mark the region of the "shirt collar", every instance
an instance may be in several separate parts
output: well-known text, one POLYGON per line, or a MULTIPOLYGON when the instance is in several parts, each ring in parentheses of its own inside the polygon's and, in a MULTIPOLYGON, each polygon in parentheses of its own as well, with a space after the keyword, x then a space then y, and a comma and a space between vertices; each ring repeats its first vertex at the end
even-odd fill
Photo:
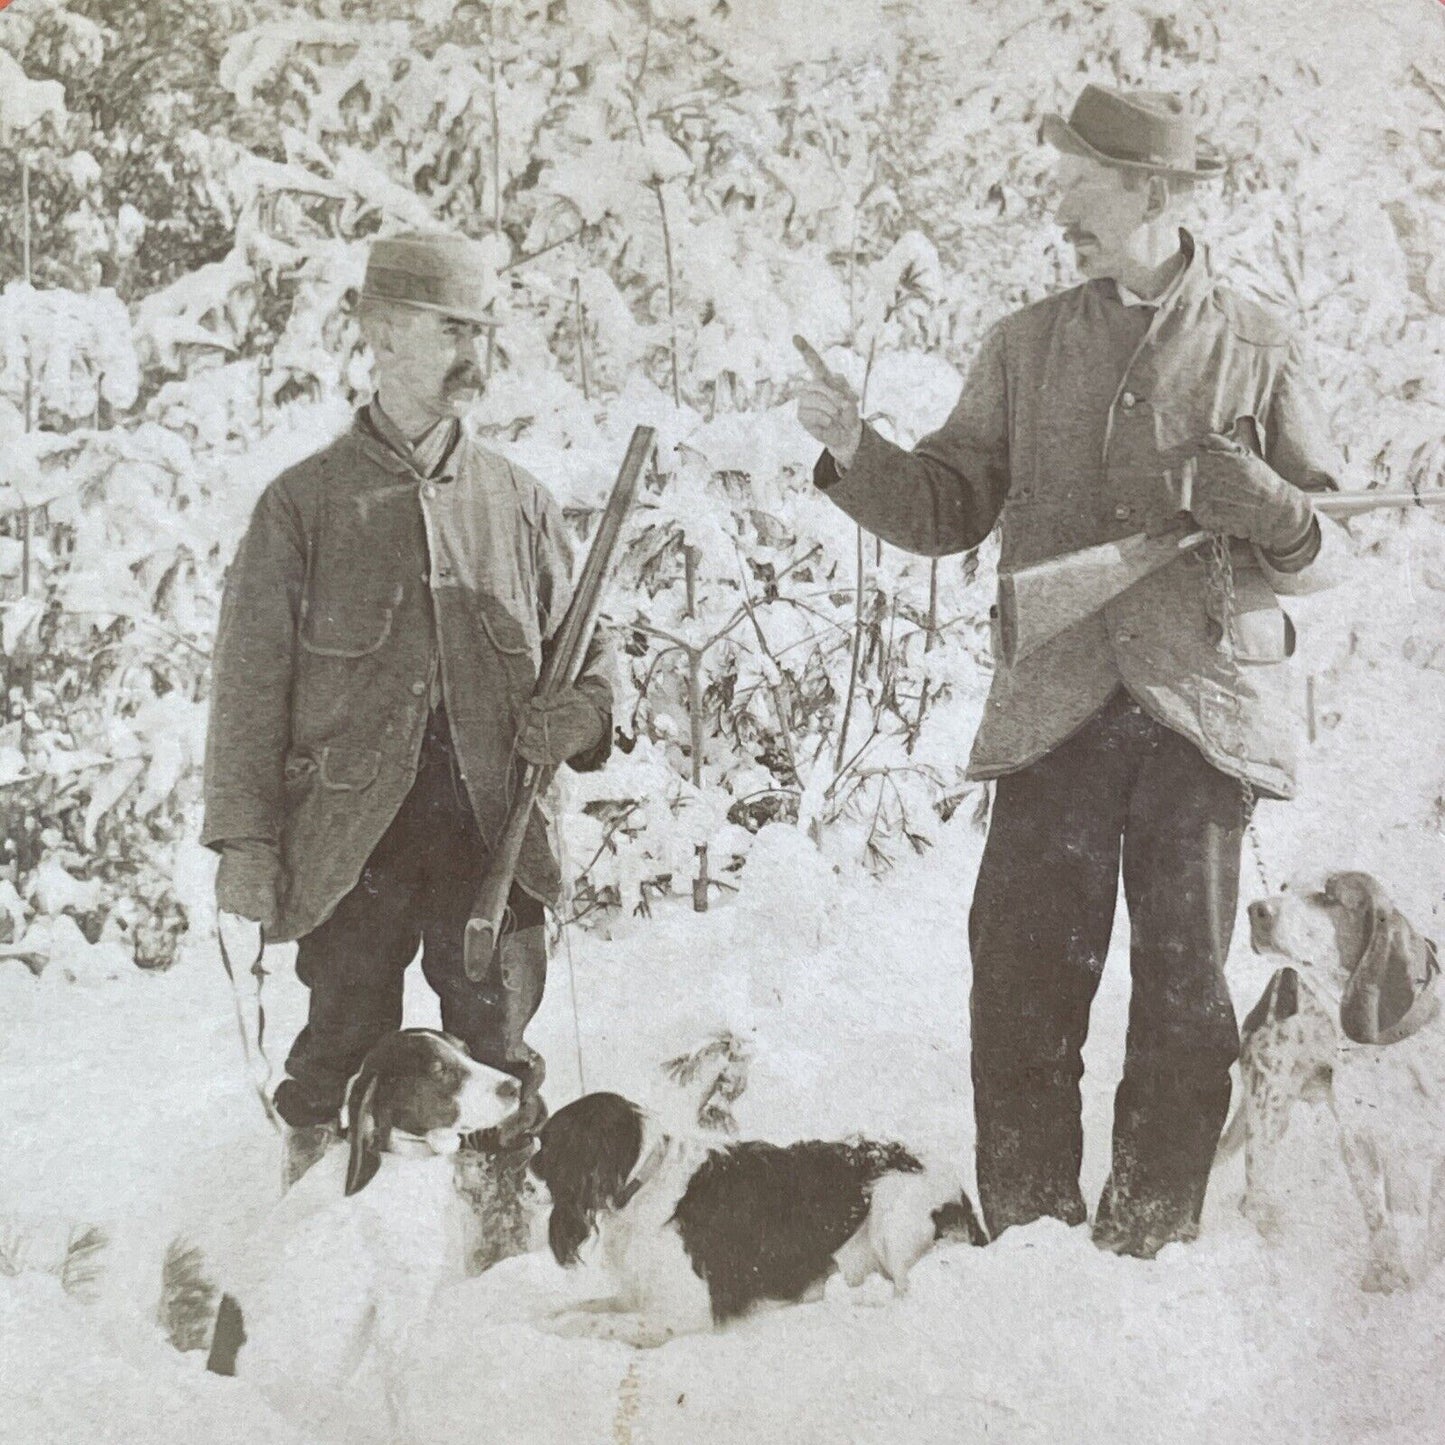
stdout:
POLYGON ((373 398, 365 410, 366 418, 376 436, 388 449, 420 475, 437 480, 451 480, 455 478, 458 460, 460 423, 456 418, 444 418, 414 443, 407 439, 381 406, 378 399, 373 398))
POLYGON ((1112 282, 1118 301, 1126 307, 1141 306, 1162 311, 1169 308, 1188 286, 1192 289, 1205 269, 1203 260, 1193 236, 1185 228, 1179 228, 1180 253, 1183 262, 1164 291, 1156 298, 1145 298, 1137 295, 1116 278, 1112 282))

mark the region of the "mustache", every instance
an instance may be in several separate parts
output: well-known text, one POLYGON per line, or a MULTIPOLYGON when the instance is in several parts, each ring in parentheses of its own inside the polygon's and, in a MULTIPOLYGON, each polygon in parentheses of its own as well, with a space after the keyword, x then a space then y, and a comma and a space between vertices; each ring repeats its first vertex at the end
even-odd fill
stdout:
POLYGON ((1070 225, 1064 229, 1064 239, 1072 244, 1084 240, 1094 240, 1098 239, 1092 233, 1082 228, 1070 225))
POLYGON ((442 381, 445 389, 468 387, 479 389, 483 386, 484 380, 481 370, 478 366, 468 363, 461 363, 449 370, 442 381))

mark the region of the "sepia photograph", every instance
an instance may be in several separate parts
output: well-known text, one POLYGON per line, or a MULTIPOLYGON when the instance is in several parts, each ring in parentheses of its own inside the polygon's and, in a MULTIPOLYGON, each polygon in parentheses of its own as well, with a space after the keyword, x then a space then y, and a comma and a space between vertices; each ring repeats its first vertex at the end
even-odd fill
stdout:
POLYGON ((26 1445, 1421 1445, 1445 1416, 1445 0, 0 0, 0 1437, 26 1445))

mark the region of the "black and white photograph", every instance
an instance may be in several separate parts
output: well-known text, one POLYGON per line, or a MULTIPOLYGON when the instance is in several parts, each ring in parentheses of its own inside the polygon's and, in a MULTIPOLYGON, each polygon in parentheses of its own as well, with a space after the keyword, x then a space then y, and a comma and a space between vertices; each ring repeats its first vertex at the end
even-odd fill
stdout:
POLYGON ((1445 0, 71 0, 0 0, 0 1436, 20 1445, 1383 1445, 1436 1439, 1445 1401, 1445 0))

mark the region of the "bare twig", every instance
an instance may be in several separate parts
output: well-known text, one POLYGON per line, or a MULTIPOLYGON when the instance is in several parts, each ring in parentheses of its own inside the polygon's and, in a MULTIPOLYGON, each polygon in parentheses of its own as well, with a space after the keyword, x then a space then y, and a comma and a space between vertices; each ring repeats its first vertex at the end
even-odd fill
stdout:
POLYGON ((680 409, 680 392, 674 262, 668 213, 663 190, 663 182, 659 179, 651 185, 657 200, 664 247, 670 339, 671 386, 674 405, 680 409))
POLYGON ((583 308, 580 293, 580 277, 574 275, 573 284, 573 293, 575 309, 578 361, 581 387, 585 400, 590 402, 590 391, 586 353, 586 341, 583 308))
MULTIPOLYGON (((691 767, 693 786, 701 791, 704 740, 703 693, 701 669, 703 653, 698 648, 688 648, 689 695, 689 716, 691 740, 691 767)), ((705 912, 708 908, 708 853, 707 844, 696 844, 697 873, 692 885, 694 911, 705 912)), ((698 548, 684 545, 684 561, 687 617, 696 617, 698 548)))
POLYGON ((31 241, 30 166, 28 156, 22 156, 21 171, 22 245, 22 257, 23 277, 27 287, 33 284, 31 241))
MULTIPOLYGON (((772 699, 780 733, 789 759, 789 764, 794 780, 801 784, 802 780, 792 742, 789 714, 780 684, 769 679, 768 689, 772 699)), ((775 672, 779 671, 777 660, 763 632, 752 603, 742 556, 739 550, 737 560, 744 607, 764 655, 772 665, 775 672)))
POLYGON ((518 255, 501 266, 498 274, 503 274, 532 262, 552 251, 571 242, 583 239, 592 228, 589 224, 583 223, 575 231, 570 232, 556 240, 539 247, 535 251, 518 255))
POLYGON ((848 684, 835 753, 835 773, 842 771, 852 709, 856 693, 861 663, 864 632, 864 556, 863 533, 861 526, 855 528, 857 585, 855 592, 855 612, 848 684))
MULTIPOLYGON (((925 658, 933 648, 937 634, 938 574, 938 558, 933 558, 930 564, 928 616, 925 631, 924 650, 925 658)), ((929 699, 930 688, 928 679, 925 675, 920 692, 918 711, 906 746, 910 756, 920 734, 929 699)))

